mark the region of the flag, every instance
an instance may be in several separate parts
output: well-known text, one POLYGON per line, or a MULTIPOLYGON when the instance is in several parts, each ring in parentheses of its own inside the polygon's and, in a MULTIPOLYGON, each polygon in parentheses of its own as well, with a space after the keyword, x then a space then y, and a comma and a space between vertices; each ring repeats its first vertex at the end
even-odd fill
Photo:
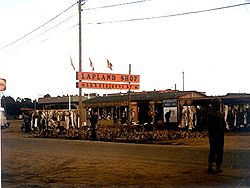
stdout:
POLYGON ((71 67, 72 65, 73 69, 74 71, 75 69, 72 58, 71 57, 70 55, 71 67))
POLYGON ((112 64, 112 62, 111 64, 107 58, 107 66, 111 71, 113 66, 112 64))
POLYGON ((92 61, 89 57, 90 65, 91 68, 92 66, 92 71, 94 71, 94 66, 92 61))

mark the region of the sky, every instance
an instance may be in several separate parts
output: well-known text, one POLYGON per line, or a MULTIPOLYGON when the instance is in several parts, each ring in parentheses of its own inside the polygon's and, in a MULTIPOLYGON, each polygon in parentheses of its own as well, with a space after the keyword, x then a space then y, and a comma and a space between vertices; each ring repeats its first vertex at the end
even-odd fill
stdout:
MULTIPOLYGON (((193 90, 204 92, 208 95, 224 95, 228 93, 250 93, 249 76, 250 50, 250 4, 218 10, 216 8, 239 4, 250 3, 250 1, 242 0, 101 0, 87 0, 82 7, 82 70, 86 72, 91 71, 89 60, 90 57, 97 72, 105 73, 128 74, 131 63, 131 74, 140 75, 140 91, 145 91, 173 89, 183 90, 183 71, 184 73, 184 90, 193 90), (112 71, 107 68, 107 58, 113 65, 112 71), (217 10, 195 13, 189 13, 210 9, 217 10)), ((47 94, 55 97, 69 94, 77 95, 79 91, 76 87, 76 78, 75 73, 79 68, 79 52, 78 9, 77 5, 72 6, 77 0, 0 0, 0 78, 6 79, 7 88, 3 95, 7 96, 36 99, 47 94), (75 71, 71 65, 70 56, 76 69, 75 71)), ((83 93, 108 93, 127 92, 118 90, 103 90, 83 89, 83 93)))

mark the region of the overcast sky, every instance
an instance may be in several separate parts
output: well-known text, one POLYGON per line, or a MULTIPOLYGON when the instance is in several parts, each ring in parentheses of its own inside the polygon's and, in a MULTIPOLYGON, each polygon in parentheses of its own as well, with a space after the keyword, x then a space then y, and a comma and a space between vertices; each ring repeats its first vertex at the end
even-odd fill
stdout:
MULTIPOLYGON (((205 92, 209 95, 224 95, 228 93, 250 93, 249 74, 250 52, 250 4, 222 9, 217 8, 246 3, 250 2, 241 0, 114 0, 88 0, 83 7, 82 18, 82 41, 83 71, 91 71, 89 64, 90 57, 97 72, 128 74, 128 66, 132 64, 132 74, 140 74, 140 91, 174 89, 176 83, 177 89, 182 90, 182 72, 185 72, 185 90, 193 90, 205 92), (113 71, 109 70, 106 65, 106 58, 113 64, 113 71), (211 9, 217 10, 193 13, 198 11, 211 9), (181 14, 190 12, 194 14, 181 14)), ((46 94, 53 96, 72 94, 78 94, 78 90, 75 86, 76 81, 75 72, 70 63, 70 55, 77 70, 78 70, 78 9, 77 4, 63 13, 62 12, 74 4, 77 0, 0 0, 0 78, 7 79, 7 90, 3 93, 7 96, 36 99, 46 94), (46 24, 50 20, 61 13, 62 14, 46 24)), ((84 89, 83 93, 110 93, 121 92, 118 90, 96 90, 84 89)))

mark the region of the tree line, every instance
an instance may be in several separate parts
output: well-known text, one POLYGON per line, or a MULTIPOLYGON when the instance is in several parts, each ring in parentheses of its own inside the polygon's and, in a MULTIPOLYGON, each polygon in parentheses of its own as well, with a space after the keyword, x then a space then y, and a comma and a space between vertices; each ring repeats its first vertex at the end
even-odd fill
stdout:
MULTIPOLYGON (((40 109, 42 108, 41 105, 39 105, 37 100, 33 100, 29 98, 22 98, 18 97, 16 100, 12 97, 10 96, 2 96, 1 105, 5 110, 6 114, 8 118, 16 118, 23 113, 23 110, 32 109, 40 109)), ((50 97, 50 95, 48 94, 43 97, 50 97)))

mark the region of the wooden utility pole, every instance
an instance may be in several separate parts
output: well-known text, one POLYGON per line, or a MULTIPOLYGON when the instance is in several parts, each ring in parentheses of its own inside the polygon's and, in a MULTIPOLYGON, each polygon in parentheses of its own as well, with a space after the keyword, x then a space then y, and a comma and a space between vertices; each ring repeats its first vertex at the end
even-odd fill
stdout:
POLYGON ((131 123, 131 93, 130 84, 131 80, 130 82, 131 70, 131 64, 129 64, 129 83, 128 98, 128 125, 130 129, 131 123))
MULTIPOLYGON (((82 72, 82 35, 81 18, 81 14, 82 8, 81 10, 82 0, 78 0, 78 4, 79 20, 79 72, 82 72)), ((83 124, 83 112, 82 95, 82 88, 79 87, 79 108, 78 106, 79 110, 79 128, 81 128, 83 124)))

